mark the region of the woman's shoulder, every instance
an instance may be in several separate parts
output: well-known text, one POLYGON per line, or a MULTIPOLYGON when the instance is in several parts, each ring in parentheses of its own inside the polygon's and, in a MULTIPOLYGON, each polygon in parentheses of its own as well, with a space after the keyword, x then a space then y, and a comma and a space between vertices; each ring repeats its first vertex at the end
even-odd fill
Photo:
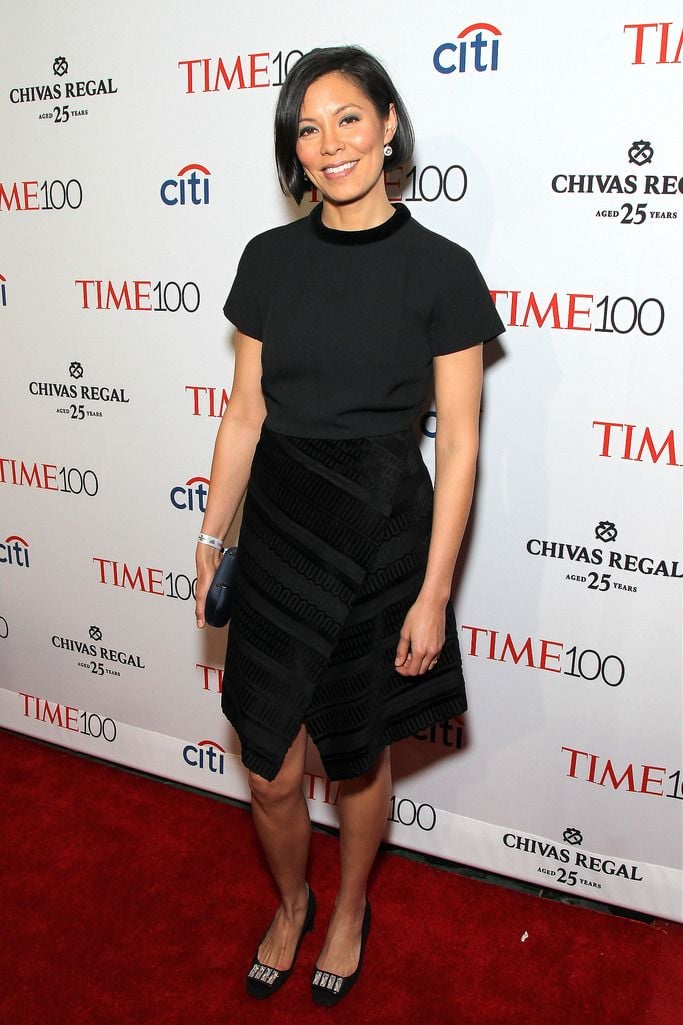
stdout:
POLYGON ((453 263, 468 264, 475 262, 472 254, 463 246, 451 239, 426 227, 411 217, 410 224, 413 245, 417 247, 425 254, 436 260, 445 260, 451 267, 453 263))
POLYGON ((252 237, 247 243, 244 249, 244 254, 251 257, 261 257, 276 254, 287 249, 308 231, 307 224, 308 217, 304 217, 297 220, 265 230, 252 237))

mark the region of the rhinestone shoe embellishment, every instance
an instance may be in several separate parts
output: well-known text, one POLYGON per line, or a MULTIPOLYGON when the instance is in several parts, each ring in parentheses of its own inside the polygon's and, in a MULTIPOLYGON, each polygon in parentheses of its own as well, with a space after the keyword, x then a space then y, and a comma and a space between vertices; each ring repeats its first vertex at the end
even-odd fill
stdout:
POLYGON ((272 986, 279 976, 281 972, 255 961, 247 977, 257 979, 263 983, 272 986))
POLYGON ((313 981, 313 985, 339 993, 342 986, 344 977, 331 973, 324 973, 316 969, 313 981))

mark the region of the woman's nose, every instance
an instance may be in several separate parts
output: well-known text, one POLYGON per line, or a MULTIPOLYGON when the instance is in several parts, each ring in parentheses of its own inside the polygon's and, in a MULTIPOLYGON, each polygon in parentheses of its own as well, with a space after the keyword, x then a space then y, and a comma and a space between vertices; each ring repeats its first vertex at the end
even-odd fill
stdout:
POLYGON ((326 127, 321 130, 320 139, 321 153, 326 154, 337 153, 343 144, 334 127, 326 127))

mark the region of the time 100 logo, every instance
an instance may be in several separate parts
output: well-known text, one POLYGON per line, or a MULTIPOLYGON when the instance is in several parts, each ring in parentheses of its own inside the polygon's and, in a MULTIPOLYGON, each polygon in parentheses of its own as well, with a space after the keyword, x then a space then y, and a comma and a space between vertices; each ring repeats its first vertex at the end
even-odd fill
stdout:
MULTIPOLYGON (((388 198, 392 202, 434 202, 443 198, 454 203, 462 200, 467 192, 468 178, 465 168, 460 164, 455 163, 443 169, 435 164, 428 164, 421 168, 415 165, 404 175, 402 164, 384 174, 388 198)), ((317 189, 312 189, 310 195, 311 203, 320 202, 321 196, 317 189)))

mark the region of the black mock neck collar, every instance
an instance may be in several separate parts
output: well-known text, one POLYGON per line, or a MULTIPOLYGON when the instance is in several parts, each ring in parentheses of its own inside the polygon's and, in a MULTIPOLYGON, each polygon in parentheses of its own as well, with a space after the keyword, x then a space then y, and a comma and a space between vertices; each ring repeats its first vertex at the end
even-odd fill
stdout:
POLYGON ((395 234, 411 219, 411 214, 408 208, 402 204, 393 204, 395 212, 385 221, 374 227, 366 229, 349 231, 330 228, 322 222, 322 210, 323 204, 319 203, 311 212, 309 219, 313 232, 323 241, 338 245, 362 245, 383 240, 395 234))

